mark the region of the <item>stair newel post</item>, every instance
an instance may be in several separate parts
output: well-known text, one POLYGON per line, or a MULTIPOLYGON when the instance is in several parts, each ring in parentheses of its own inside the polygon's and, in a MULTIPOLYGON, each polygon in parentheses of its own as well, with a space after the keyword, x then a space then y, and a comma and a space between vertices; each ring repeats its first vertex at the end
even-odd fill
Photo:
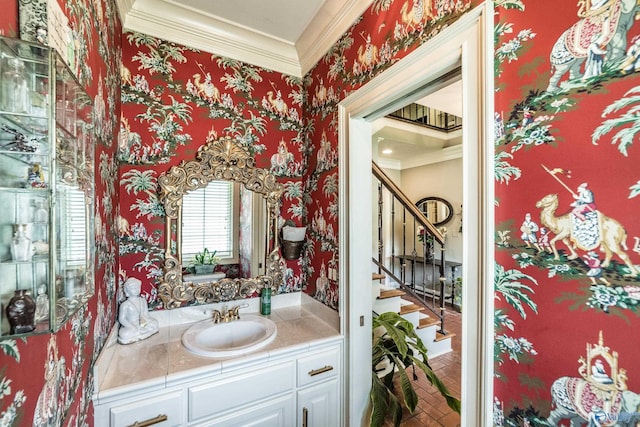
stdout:
POLYGON ((395 197, 391 196, 391 220, 390 224, 391 230, 391 252, 390 269, 395 275, 395 217, 395 197))
MULTIPOLYGON (((378 240, 377 244, 378 248, 378 259, 379 263, 382 263, 383 257, 383 210, 384 206, 383 199, 383 187, 382 182, 378 181, 378 220, 377 224, 378 230, 378 240)), ((378 269, 378 273, 382 273, 379 267, 378 269)))
POLYGON ((413 258, 414 262, 411 263, 411 277, 410 288, 415 290, 415 264, 416 264, 415 260, 417 260, 416 240, 418 232, 416 221, 416 217, 412 215, 413 223, 413 245, 411 254, 413 258))
POLYGON ((439 271, 440 279, 439 277, 440 285, 440 308, 441 328, 440 333, 446 335, 445 324, 445 286, 446 282, 445 267, 445 246, 443 242, 440 248, 440 262, 439 271))
POLYGON ((426 305, 427 294, 426 290, 427 288, 427 258, 426 254, 427 248, 427 238, 426 238, 428 231, 425 227, 423 233, 422 245, 423 247, 422 271, 422 300, 426 305))
MULTIPOLYGON (((403 254, 406 254, 406 244, 407 246, 406 237, 406 209, 407 208, 403 207, 402 230, 402 250, 403 254)), ((406 257, 403 257, 401 261, 401 280, 403 285, 405 285, 407 280, 406 273, 406 257)))

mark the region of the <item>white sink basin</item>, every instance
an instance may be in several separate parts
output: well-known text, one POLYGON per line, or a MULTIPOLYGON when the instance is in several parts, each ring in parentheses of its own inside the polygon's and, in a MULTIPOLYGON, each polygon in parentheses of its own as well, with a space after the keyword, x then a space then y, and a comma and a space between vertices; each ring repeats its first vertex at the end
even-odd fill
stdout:
POLYGON ((274 322, 264 317, 255 315, 241 315, 240 319, 224 323, 215 324, 210 320, 198 322, 185 331, 182 336, 182 344, 191 352, 202 356, 213 357, 232 357, 252 352, 266 346, 274 340, 277 334, 277 328, 274 322))

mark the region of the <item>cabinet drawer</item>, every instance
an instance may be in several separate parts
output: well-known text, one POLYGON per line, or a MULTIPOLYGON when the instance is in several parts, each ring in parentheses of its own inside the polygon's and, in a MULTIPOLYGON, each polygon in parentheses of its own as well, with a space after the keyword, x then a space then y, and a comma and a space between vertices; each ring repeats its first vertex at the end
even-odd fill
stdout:
POLYGON ((297 384, 299 388, 325 379, 334 377, 338 374, 339 366, 339 349, 335 347, 324 351, 298 359, 297 364, 297 384))
POLYGON ((294 387, 294 368, 293 361, 269 367, 242 375, 236 374, 225 379, 217 380, 212 384, 206 384, 189 388, 188 395, 188 413, 190 422, 216 414, 222 414, 241 407, 288 391, 292 391, 294 387))
POLYGON ((292 392, 277 398, 268 400, 260 404, 254 405, 250 405, 246 408, 234 412, 222 417, 216 416, 212 419, 202 421, 193 427, 291 427, 295 425, 295 394, 292 392))
POLYGON ((137 422, 140 423, 153 420, 157 421, 155 424, 146 424, 150 426, 167 427, 179 426, 183 425, 182 412, 183 403, 181 390, 163 394, 159 396, 142 399, 123 405, 112 407, 109 411, 110 427, 127 427, 132 425, 137 422))

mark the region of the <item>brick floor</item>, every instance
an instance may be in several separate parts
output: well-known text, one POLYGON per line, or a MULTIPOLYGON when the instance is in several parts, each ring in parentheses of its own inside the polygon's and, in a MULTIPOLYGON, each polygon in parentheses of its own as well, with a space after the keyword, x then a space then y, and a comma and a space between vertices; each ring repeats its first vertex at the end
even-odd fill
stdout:
MULTIPOLYGON (((448 407, 445 400, 433 386, 427 381, 424 372, 417 370, 418 380, 412 383, 419 397, 418 405, 412 415, 405 409, 401 426, 408 427, 457 427, 461 425, 460 416, 448 407)), ((436 357, 430 361, 430 365, 436 374, 456 397, 460 398, 461 392, 461 328, 462 314, 448 309, 445 316, 445 327, 447 331, 456 334, 452 339, 452 352, 436 357)))

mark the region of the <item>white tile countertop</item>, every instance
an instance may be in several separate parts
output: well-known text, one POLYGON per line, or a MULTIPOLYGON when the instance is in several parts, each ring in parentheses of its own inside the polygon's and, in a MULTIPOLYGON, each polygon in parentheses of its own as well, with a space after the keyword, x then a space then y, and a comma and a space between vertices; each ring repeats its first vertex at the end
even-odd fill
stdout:
POLYGON ((151 315, 159 321, 159 332, 145 340, 125 345, 117 343, 118 323, 114 326, 94 368, 95 384, 94 399, 100 400, 119 394, 142 390, 152 387, 175 385, 204 376, 220 374, 290 356, 297 353, 308 351, 310 346, 342 340, 339 330, 338 313, 303 293, 277 295, 272 298, 272 313, 267 317, 277 324, 277 335, 273 342, 249 354, 226 358, 215 358, 200 356, 189 352, 183 345, 181 339, 183 333, 195 322, 210 318, 210 310, 219 309, 225 304, 228 308, 249 302, 249 307, 240 310, 240 314, 259 314, 259 298, 152 312, 151 315))

